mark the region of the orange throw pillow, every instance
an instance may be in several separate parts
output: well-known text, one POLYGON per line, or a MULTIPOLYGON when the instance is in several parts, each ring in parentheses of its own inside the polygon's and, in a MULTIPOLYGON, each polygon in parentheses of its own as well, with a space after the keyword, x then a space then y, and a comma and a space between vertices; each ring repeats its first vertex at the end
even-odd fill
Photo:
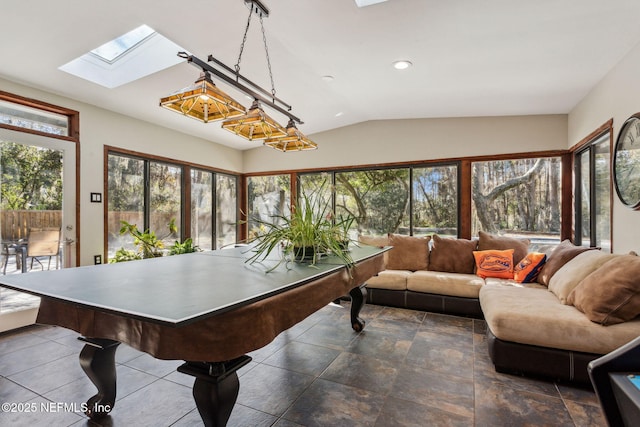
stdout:
POLYGON ((533 252, 526 255, 514 268, 514 280, 519 283, 530 283, 535 281, 546 260, 546 254, 542 253, 533 252))
POLYGON ((476 273, 479 277, 485 278, 489 277, 511 279, 514 277, 514 268, 513 257, 514 249, 508 249, 506 250, 494 250, 474 251, 473 253, 476 263, 477 268, 476 273))

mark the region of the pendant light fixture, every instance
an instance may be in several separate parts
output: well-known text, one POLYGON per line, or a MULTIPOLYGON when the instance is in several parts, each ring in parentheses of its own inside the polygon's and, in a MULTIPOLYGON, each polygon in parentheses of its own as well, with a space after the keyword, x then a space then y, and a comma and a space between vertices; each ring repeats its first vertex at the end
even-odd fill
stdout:
POLYGON ((232 117, 239 116, 246 113, 245 107, 240 104, 221 90, 213 83, 209 72, 203 71, 198 79, 194 84, 175 93, 161 99, 159 104, 165 108, 183 114, 206 123, 232 117))
POLYGON ((250 10, 237 62, 234 70, 209 54, 208 63, 184 52, 179 52, 178 55, 203 71, 200 78, 191 86, 161 99, 159 104, 165 108, 199 120, 205 123, 218 120, 225 120, 222 124, 222 128, 248 140, 265 140, 264 145, 286 152, 314 149, 318 147, 298 130, 295 123, 303 124, 303 121, 291 113, 291 106, 277 97, 276 94, 264 27, 263 18, 269 16, 269 11, 260 0, 242 0, 250 10), (272 91, 269 92, 240 74, 240 64, 253 14, 259 16, 272 91), (240 104, 217 87, 211 80, 211 74, 215 76, 241 92, 253 98, 254 102, 248 111, 240 104), (290 118, 286 129, 264 112, 264 105, 290 118))
POLYGON ((277 150, 284 152, 310 150, 317 149, 317 144, 310 140, 301 132, 297 128, 293 120, 290 120, 286 129, 286 136, 274 138, 269 138, 264 141, 264 145, 268 146, 277 150))
POLYGON ((239 117, 226 120, 222 123, 222 128, 242 137, 250 141, 271 138, 285 137, 287 134, 286 130, 279 124, 264 112, 257 99, 255 100, 247 113, 239 117))

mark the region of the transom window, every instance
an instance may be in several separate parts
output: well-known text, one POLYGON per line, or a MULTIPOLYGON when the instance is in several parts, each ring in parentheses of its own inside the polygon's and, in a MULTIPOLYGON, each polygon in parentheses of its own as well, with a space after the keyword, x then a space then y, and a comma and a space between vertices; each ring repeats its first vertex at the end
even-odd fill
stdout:
POLYGON ((0 124, 38 131, 42 133, 63 136, 69 136, 69 118, 67 115, 59 114, 0 99, 0 124))

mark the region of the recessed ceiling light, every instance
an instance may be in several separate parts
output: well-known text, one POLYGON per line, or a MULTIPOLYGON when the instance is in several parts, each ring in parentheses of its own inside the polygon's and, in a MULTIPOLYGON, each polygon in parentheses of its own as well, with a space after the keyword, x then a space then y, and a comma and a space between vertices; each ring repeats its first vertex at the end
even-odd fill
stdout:
POLYGON ((406 60, 399 60, 392 63, 395 69, 401 70, 409 68, 412 64, 410 61, 406 60))
POLYGON ((341 112, 339 112, 335 114, 335 117, 340 117, 345 113, 341 112))
POLYGON ((330 82, 334 80, 334 76, 330 75, 325 75, 320 78, 324 81, 329 82, 330 82))

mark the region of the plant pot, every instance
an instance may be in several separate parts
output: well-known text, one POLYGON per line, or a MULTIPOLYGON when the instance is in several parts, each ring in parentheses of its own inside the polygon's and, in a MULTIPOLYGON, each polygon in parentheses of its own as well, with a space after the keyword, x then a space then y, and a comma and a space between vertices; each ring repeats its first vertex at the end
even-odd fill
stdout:
POLYGON ((342 240, 344 241, 340 241, 338 245, 340 249, 344 252, 346 252, 350 249, 348 249, 350 241, 351 240, 342 240))
POLYGON ((314 257, 319 258, 320 253, 316 256, 315 246, 295 247, 294 245, 293 250, 294 261, 313 261, 314 257))

